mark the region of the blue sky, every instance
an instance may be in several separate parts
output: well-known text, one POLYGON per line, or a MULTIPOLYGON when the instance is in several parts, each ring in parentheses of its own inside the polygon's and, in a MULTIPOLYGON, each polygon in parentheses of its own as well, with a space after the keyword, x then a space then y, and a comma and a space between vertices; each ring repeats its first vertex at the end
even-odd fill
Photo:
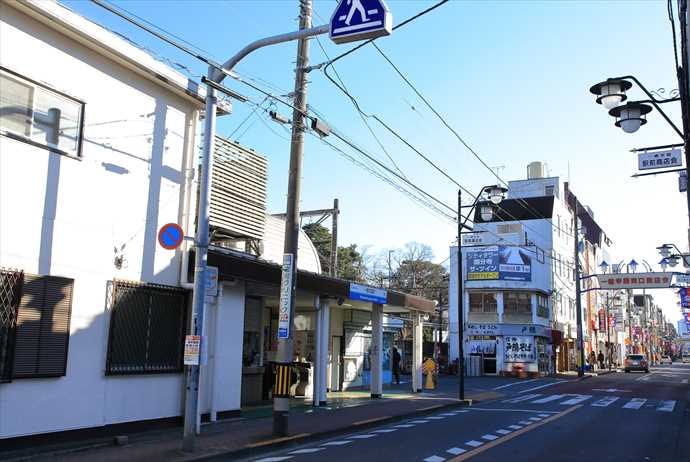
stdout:
MULTIPOLYGON (((658 114, 650 113, 648 124, 632 136, 622 132, 588 92, 590 85, 611 76, 633 74, 650 88, 676 89, 671 32, 665 1, 452 1, 376 43, 490 166, 500 166, 499 175, 506 180, 525 178, 527 163, 536 160, 547 161, 550 173, 569 180, 581 201, 589 206, 614 243, 613 252, 617 259, 659 261, 654 248, 664 242, 687 243, 687 207, 684 195, 679 193, 675 174, 631 179, 637 165, 630 148, 679 142, 677 137, 658 114)), ((373 253, 415 240, 432 245, 438 262, 445 259, 455 234, 454 224, 434 214, 337 154, 312 137, 307 137, 303 172, 302 209, 329 207, 334 197, 341 199, 340 242, 370 246, 373 253)), ((370 45, 337 62, 335 68, 366 113, 375 113, 471 191, 497 180, 447 131, 370 45)), ((255 39, 297 29, 298 0, 170 1, 115 1, 115 3, 185 39, 221 62, 255 39)), ((285 210, 289 137, 282 127, 254 114, 232 137, 269 157, 269 210, 277 213, 285 210)), ((320 70, 311 72, 308 102, 338 129, 392 167, 348 99, 331 84, 320 70)), ((275 93, 288 93, 293 87, 296 42, 263 49, 245 59, 237 68, 240 75, 275 93)), ((456 202, 457 188, 371 120, 370 124, 405 176, 451 206, 456 202)), ((66 1, 71 8, 201 75, 206 66, 126 24, 120 19, 86 1, 66 1)), ((430 1, 389 0, 396 24, 434 3, 430 1)), ((219 120, 219 135, 229 135, 254 108, 237 102, 234 113, 219 120)), ((329 20, 336 1, 315 1, 315 25, 329 20)), ((656 293, 668 316, 679 317, 674 297, 669 293, 656 293)), ((335 45, 323 36, 319 41, 330 57, 349 49, 352 45, 335 45)), ((226 84, 260 102, 263 96, 229 79, 226 84)), ((311 64, 326 60, 317 41, 311 41, 311 64)), ((679 111, 667 104, 670 113, 680 125, 679 111)), ((631 98, 642 99, 641 91, 632 89, 631 98)), ((278 111, 290 116, 288 108, 277 106, 278 111)))

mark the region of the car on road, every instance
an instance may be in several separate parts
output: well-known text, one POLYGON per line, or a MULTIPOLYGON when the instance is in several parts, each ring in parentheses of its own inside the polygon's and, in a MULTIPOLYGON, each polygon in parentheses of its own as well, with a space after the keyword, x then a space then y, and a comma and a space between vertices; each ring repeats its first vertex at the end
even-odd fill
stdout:
POLYGON ((641 371, 647 373, 649 372, 649 367, 648 362, 644 355, 638 354, 630 354, 626 356, 624 366, 624 370, 626 374, 632 371, 641 371))
POLYGON ((672 364, 672 359, 670 356, 664 355, 666 356, 662 356, 660 360, 660 364, 672 364))
POLYGON ((690 354, 683 353, 681 358, 681 362, 684 363, 690 363, 690 354))

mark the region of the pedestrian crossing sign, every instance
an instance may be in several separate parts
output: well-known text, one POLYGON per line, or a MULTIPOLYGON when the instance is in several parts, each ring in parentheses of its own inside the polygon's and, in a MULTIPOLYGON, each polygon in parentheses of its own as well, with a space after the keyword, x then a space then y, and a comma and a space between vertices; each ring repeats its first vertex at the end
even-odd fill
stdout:
POLYGON ((340 0, 330 22, 330 38, 334 42, 339 44, 391 35, 392 27, 392 15, 383 0, 340 0))

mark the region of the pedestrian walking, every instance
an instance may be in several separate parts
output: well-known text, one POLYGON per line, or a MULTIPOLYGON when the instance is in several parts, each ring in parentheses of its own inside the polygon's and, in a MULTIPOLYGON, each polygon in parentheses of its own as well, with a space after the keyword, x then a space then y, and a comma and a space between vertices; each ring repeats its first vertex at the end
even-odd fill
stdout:
POLYGON ((604 369, 605 365, 605 357, 603 353, 603 352, 600 351, 597 357, 599 363, 599 367, 600 369, 604 369))
POLYGON ((401 356, 396 347, 393 347, 392 364, 392 370, 396 385, 400 383, 400 368, 401 356))
POLYGON ((590 353, 589 357, 589 361, 592 372, 593 371, 595 367, 596 363, 596 355, 593 349, 590 353))

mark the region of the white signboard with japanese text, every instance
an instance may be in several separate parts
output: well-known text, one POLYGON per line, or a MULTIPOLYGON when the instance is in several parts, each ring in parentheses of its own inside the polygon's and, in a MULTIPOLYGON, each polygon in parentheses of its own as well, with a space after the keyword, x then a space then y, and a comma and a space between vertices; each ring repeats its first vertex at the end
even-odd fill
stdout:
POLYGON ((489 232, 484 232, 483 231, 467 233, 462 235, 462 247, 483 246, 502 244, 516 246, 524 246, 526 242, 524 233, 515 233, 497 234, 489 232))
POLYGON ((506 336, 504 339, 504 362, 532 362, 536 360, 536 357, 534 345, 534 337, 530 336, 506 336))
POLYGON ((184 359, 184 365, 199 365, 200 352, 201 344, 201 337, 197 335, 185 335, 184 351, 183 355, 184 359))
POLYGON ((627 289, 645 289, 666 288, 670 287, 673 274, 661 272, 652 272, 650 273, 632 273, 600 274, 596 275, 599 282, 600 289, 608 290, 627 289))
POLYGON ((293 254, 284 254, 283 259, 281 282, 279 305, 278 339, 285 339, 289 338, 291 325, 291 311, 290 309, 291 297, 290 297, 292 285, 294 257, 293 254))
POLYGON ((680 148, 673 148, 673 149, 657 151, 643 151, 638 153, 638 166, 639 170, 645 170, 665 168, 676 167, 682 167, 682 152, 680 148))

